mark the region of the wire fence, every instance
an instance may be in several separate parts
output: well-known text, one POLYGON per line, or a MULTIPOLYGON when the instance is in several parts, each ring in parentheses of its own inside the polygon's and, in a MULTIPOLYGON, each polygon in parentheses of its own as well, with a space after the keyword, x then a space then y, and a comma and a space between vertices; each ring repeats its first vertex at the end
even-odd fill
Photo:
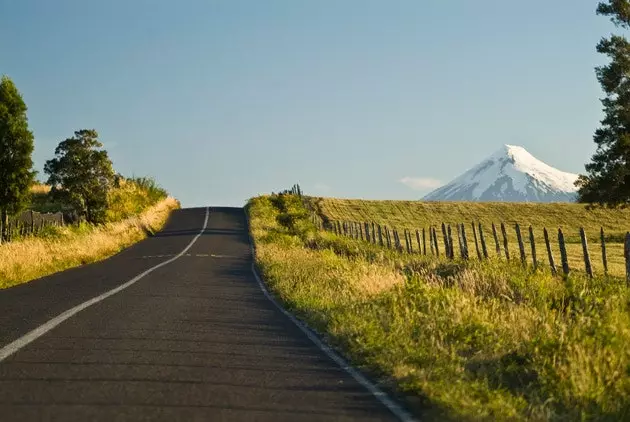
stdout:
MULTIPOLYGON (((487 229, 480 223, 472 221, 469 225, 462 223, 453 225, 444 223, 438 226, 432 226, 419 229, 397 229, 371 222, 330 221, 325 225, 320 223, 319 228, 339 235, 380 245, 403 253, 427 255, 438 257, 442 255, 449 259, 470 259, 487 260, 493 256, 504 257, 506 261, 519 260, 525 266, 531 265, 535 269, 545 262, 554 275, 561 274, 568 275, 571 271, 565 235, 561 227, 553 234, 546 228, 542 228, 543 238, 541 245, 535 236, 535 231, 531 225, 524 231, 518 223, 508 229, 505 223, 493 224, 487 229), (508 230, 513 230, 516 237, 516 247, 509 241, 508 230), (556 262, 554 251, 555 246, 559 247, 560 261, 556 262), (557 243, 552 243, 552 236, 557 236, 557 243), (457 241, 457 252, 455 247, 457 241)), ((583 268, 589 278, 594 276, 593 262, 585 230, 580 227, 579 235, 583 268)), ((604 228, 600 229, 599 253, 604 274, 609 274, 609 255, 604 228)), ((626 277, 630 282, 630 233, 626 233, 623 244, 623 255, 626 277)))
MULTIPOLYGON (((65 225, 63 213, 59 212, 55 213, 41 213, 30 210, 24 212, 9 220, 6 230, 7 236, 5 241, 10 242, 10 241, 20 237, 40 234, 46 227, 55 226, 61 226, 65 225)), ((2 228, 2 222, 0 222, 0 233, 2 228)), ((0 237, 0 244, 2 241, 0 237)))

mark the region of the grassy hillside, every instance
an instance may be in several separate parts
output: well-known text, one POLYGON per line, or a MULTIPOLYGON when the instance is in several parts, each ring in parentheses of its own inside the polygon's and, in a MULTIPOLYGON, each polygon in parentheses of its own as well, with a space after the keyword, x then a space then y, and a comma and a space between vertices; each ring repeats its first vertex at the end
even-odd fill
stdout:
POLYGON ((450 202, 396 201, 357 200, 326 198, 311 198, 318 209, 325 215, 335 220, 371 221, 403 228, 415 228, 444 223, 464 223, 473 221, 482 223, 487 226, 502 222, 512 225, 518 223, 524 227, 531 225, 539 230, 545 227, 549 229, 561 227, 570 233, 576 233, 581 226, 594 238, 598 237, 601 226, 610 238, 621 238, 630 228, 630 207, 625 209, 611 209, 587 206, 582 204, 560 203, 549 204, 539 203, 496 203, 450 202))
MULTIPOLYGON (((296 314, 307 321, 356 364, 369 371, 384 384, 402 392, 423 420, 491 421, 520 420, 629 420, 630 412, 630 291, 622 277, 600 277, 590 280, 576 271, 564 280, 544 270, 535 271, 494 259, 489 261, 452 261, 414 254, 404 254, 368 243, 317 231, 301 201, 295 195, 275 195, 252 199, 248 205, 251 232, 255 242, 257 263, 272 291, 296 314)), ((421 223, 403 217, 409 212, 399 202, 395 208, 384 203, 390 216, 379 217, 372 209, 374 220, 386 223, 393 221, 421 223)), ((369 219, 363 208, 338 213, 337 218, 369 219)))
MULTIPOLYGON (((472 256, 476 255, 472 241, 471 222, 482 223, 486 240, 492 256, 496 256, 494 243, 491 232, 491 224, 505 223, 512 256, 517 257, 518 249, 514 227, 515 223, 519 223, 524 237, 528 239, 527 229, 531 224, 535 234, 538 261, 546 262, 546 253, 543 241, 543 227, 549 230, 556 263, 560 260, 557 238, 557 229, 562 228, 568 245, 569 263, 572 269, 584 269, 583 256, 579 234, 580 227, 584 227, 590 246, 590 251, 595 272, 603 273, 601 254, 600 228, 605 230, 610 273, 621 276, 625 271, 623 253, 623 238, 626 232, 630 230, 630 208, 622 209, 610 209, 579 204, 560 203, 552 204, 526 203, 427 202, 417 201, 378 201, 323 198, 309 198, 318 212, 330 220, 365 222, 372 222, 393 228, 413 230, 431 226, 439 227, 443 222, 449 224, 466 223, 468 232, 469 246, 472 256)), ((459 246, 455 240, 455 250, 459 246)), ((528 260, 531 254, 528 250, 528 260)))

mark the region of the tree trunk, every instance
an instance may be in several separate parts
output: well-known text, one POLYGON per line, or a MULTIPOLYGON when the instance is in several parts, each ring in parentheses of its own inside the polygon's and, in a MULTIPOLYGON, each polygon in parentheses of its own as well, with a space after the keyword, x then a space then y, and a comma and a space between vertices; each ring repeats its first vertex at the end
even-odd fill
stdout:
POLYGON ((3 209, 0 210, 0 243, 9 241, 8 240, 8 215, 7 210, 3 208, 3 209))

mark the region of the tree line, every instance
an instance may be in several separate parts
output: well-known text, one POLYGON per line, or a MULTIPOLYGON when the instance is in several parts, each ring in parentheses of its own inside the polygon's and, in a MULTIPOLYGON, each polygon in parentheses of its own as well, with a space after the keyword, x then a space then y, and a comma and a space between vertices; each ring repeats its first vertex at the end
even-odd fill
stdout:
MULTIPOLYGON (((612 206, 630 204, 630 43, 623 35, 612 35, 607 38, 602 38, 596 48, 598 52, 609 57, 610 61, 608 65, 596 67, 595 73, 605 95, 602 101, 604 116, 601 122, 601 127, 595 131, 594 139, 597 149, 590 162, 585 166, 586 174, 580 175, 576 183, 580 202, 606 204, 612 206)), ((598 3, 596 14, 609 17, 616 27, 626 30, 630 29, 630 0, 609 0, 598 3)))
MULTIPOLYGON (((95 224, 104 222, 107 208, 107 194, 121 177, 116 174, 107 152, 98 138, 98 133, 92 129, 84 129, 73 132, 75 135, 60 142, 54 152, 54 157, 45 163, 44 172, 48 177, 46 183, 51 189, 49 194, 54 201, 69 207, 88 222, 95 224)), ((0 80, 0 240, 7 240, 8 218, 24 210, 29 204, 31 196, 31 187, 35 184, 37 172, 33 168, 34 136, 28 125, 27 108, 21 94, 9 76, 3 76, 0 80)))

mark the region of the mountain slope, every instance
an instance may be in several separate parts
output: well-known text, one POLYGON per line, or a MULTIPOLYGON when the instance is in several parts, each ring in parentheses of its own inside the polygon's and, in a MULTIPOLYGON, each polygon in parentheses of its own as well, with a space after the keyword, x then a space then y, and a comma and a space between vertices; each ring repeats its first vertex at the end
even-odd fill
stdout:
POLYGON ((537 159, 520 146, 504 145, 501 149, 494 153, 490 157, 447 184, 435 190, 424 197, 425 200, 444 201, 497 201, 520 202, 575 202, 577 189, 574 184, 577 179, 578 175, 558 170, 537 159))

